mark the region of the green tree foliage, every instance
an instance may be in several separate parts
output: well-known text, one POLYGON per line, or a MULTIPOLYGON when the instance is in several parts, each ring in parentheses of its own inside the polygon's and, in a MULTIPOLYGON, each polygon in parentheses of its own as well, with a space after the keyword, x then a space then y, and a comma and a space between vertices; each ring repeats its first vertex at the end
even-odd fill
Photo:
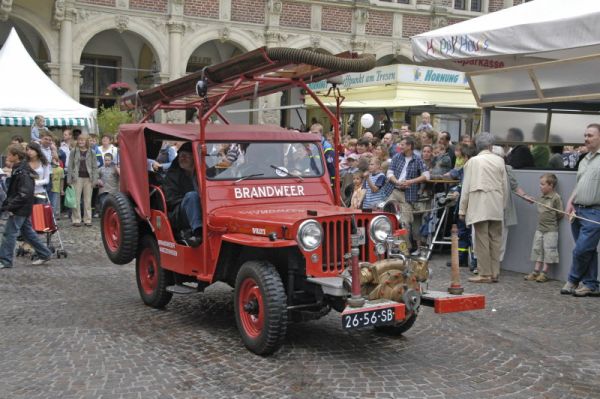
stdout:
POLYGON ((106 108, 102 106, 101 107, 98 113, 98 123, 100 134, 108 133, 113 135, 117 133, 120 125, 124 123, 129 123, 133 121, 133 117, 129 112, 121 111, 117 105, 114 106, 106 108))

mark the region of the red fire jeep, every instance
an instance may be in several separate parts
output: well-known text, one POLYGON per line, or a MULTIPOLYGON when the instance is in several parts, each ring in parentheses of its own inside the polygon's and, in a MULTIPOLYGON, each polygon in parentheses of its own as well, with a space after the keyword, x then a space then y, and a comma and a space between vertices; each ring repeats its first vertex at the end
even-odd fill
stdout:
MULTIPOLYGON (((254 354, 265 355, 274 352, 281 345, 289 323, 323 317, 332 309, 342 313, 342 328, 371 327, 394 334, 401 334, 414 324, 421 304, 432 306, 440 313, 484 308, 484 297, 476 295, 451 295, 426 291, 429 272, 426 258, 410 259, 394 214, 353 210, 339 206, 339 186, 332 190, 322 152, 320 137, 268 125, 229 125, 218 109, 223 105, 299 86, 318 101, 306 83, 325 79, 347 72, 369 70, 374 64, 374 59, 346 53, 334 57, 304 50, 262 48, 125 99, 123 103, 144 113, 141 123, 120 126, 120 146, 121 188, 118 194, 109 196, 102 211, 102 239, 107 254, 113 263, 124 264, 136 259, 137 285, 144 304, 157 308, 167 306, 173 294, 199 293, 210 284, 221 281, 235 288, 234 306, 237 325, 244 343, 254 354), (202 242, 198 247, 188 246, 169 218, 165 189, 156 173, 146 171, 147 159, 155 158, 164 140, 191 143, 202 215, 202 242), (156 110, 198 109, 200 125, 159 124, 146 122, 156 110), (218 115, 224 123, 209 123, 210 115, 218 115)), ((338 118, 324 107, 334 127, 335 141, 339 142, 338 118)))

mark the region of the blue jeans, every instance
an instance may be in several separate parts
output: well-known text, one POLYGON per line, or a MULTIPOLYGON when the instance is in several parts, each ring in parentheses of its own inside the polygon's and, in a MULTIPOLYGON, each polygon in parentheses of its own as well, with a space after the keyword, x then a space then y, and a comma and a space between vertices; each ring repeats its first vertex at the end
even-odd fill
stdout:
POLYGON ((32 246, 39 258, 46 259, 50 258, 52 254, 45 244, 40 239, 33 229, 31 224, 30 217, 11 215, 6 222, 5 228, 2 241, 0 245, 0 262, 6 266, 12 267, 15 246, 17 237, 20 233, 24 240, 32 246))
POLYGON ((60 216, 61 211, 60 206, 60 193, 51 191, 49 194, 49 198, 51 206, 52 206, 53 212, 55 216, 60 216))
MULTIPOLYGON (((587 287, 596 291, 599 289, 598 276, 598 256, 597 247, 600 240, 600 225, 583 220, 575 218, 571 226, 572 234, 575 241, 575 247, 573 251, 573 256, 571 269, 568 277, 568 281, 574 284, 581 282, 587 287)), ((586 208, 576 207, 576 215, 588 219, 600 222, 600 209, 586 208)))
POLYGON ((180 212, 182 212, 180 215, 184 216, 188 222, 192 231, 202 228, 202 214, 200 204, 200 200, 199 195, 197 191, 191 191, 186 193, 180 205, 180 212))

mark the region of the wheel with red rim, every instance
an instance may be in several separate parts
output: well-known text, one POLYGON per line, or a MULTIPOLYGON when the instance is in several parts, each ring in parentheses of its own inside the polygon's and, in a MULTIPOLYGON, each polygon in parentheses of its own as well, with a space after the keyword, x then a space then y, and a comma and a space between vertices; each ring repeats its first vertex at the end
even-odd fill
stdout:
POLYGON ((173 276, 171 272, 162 268, 160 262, 160 253, 155 238, 149 235, 147 235, 142 238, 136 261, 136 277, 139 293, 144 303, 149 306, 156 308, 161 308, 167 305, 172 297, 172 293, 166 291, 166 287, 173 284, 173 276))
POLYGON ((115 194, 108 194, 102 209, 101 218, 101 232, 103 244, 106 252, 110 260, 116 264, 125 264, 131 262, 135 257, 138 244, 138 224, 135 212, 132 204, 129 198, 124 194, 119 192, 115 194))
POLYGON ((286 334, 287 322, 287 306, 285 292, 281 278, 275 267, 266 261, 250 261, 243 264, 236 277, 234 306, 237 326, 246 347, 251 351, 259 355, 268 355, 276 351, 281 345, 286 334))

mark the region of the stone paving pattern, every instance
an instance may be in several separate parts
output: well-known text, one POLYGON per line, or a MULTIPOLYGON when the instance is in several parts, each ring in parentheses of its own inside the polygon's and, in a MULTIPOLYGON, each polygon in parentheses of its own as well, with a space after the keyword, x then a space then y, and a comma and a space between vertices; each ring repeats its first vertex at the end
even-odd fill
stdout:
MULTIPOLYGON (((438 316, 429 308, 423 308, 414 327, 404 337, 392 338, 367 330, 344 332, 338 312, 333 312, 321 320, 292 325, 281 351, 265 359, 245 350, 235 326, 231 287, 220 284, 210 287, 205 293, 175 297, 164 311, 144 306, 138 295, 133 264, 123 266, 111 265, 103 251, 97 219, 92 228, 74 228, 61 220, 61 231, 69 256, 42 266, 32 266, 25 258, 18 258, 12 270, 0 270, 0 398, 20 399, 51 398, 278 398, 600 398, 600 298, 574 298, 558 294, 562 283, 555 281, 544 284, 523 281, 523 274, 504 272, 498 285, 465 284, 466 291, 486 294, 487 310, 438 316)), ((447 255, 434 255, 432 288, 445 289, 448 280, 447 255)), ((469 274, 462 268, 463 282, 469 274)))

